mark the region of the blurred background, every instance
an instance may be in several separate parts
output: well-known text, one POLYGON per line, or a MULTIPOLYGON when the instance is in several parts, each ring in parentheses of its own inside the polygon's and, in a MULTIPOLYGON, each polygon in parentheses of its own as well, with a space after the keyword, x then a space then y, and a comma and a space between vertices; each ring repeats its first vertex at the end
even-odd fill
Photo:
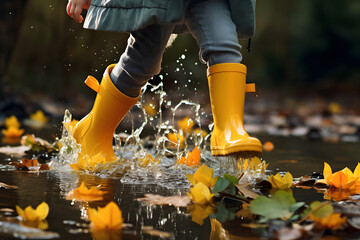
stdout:
MULTIPOLYGON (((334 0, 330 2, 323 0, 257 0, 256 34, 252 41, 252 50, 249 54, 246 49, 247 41, 242 41, 244 61, 248 68, 248 82, 255 82, 257 86, 257 94, 249 94, 247 107, 248 111, 289 111, 300 101, 305 101, 310 108, 314 108, 314 101, 318 103, 318 112, 324 112, 330 103, 335 102, 343 109, 348 109, 357 116, 360 112, 360 0, 334 0)), ((15 113, 20 119, 41 107, 49 115, 62 116, 66 107, 76 115, 81 116, 89 111, 95 96, 94 92, 82 83, 88 75, 94 75, 99 81, 107 65, 117 62, 126 45, 127 33, 101 32, 83 29, 81 24, 76 23, 65 13, 66 0, 0 0, 0 108, 2 117, 15 113)), ((191 35, 185 34, 177 37, 172 46, 165 51, 161 76, 155 76, 151 82, 158 83, 162 79, 169 98, 173 98, 177 103, 181 99, 187 99, 200 104, 206 109, 209 102, 206 75, 206 67, 198 60, 198 47, 191 35)))

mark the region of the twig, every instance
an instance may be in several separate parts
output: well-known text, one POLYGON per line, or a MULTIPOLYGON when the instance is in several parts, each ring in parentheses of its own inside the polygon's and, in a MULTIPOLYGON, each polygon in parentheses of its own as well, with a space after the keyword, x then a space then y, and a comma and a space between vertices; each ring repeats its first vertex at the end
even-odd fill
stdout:
POLYGON ((306 215, 299 221, 298 220, 298 224, 300 224, 304 221, 313 213, 326 205, 330 203, 330 201, 327 201, 323 203, 316 208, 311 211, 306 215))

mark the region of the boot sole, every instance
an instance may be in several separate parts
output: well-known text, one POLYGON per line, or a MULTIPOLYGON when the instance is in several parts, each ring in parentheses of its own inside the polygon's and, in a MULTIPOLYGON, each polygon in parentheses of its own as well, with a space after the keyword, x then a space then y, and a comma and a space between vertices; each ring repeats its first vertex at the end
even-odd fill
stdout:
POLYGON ((238 146, 230 148, 224 149, 214 149, 212 146, 211 151, 211 152, 213 156, 222 156, 235 155, 239 155, 240 157, 249 158, 257 156, 261 154, 262 152, 262 145, 250 145, 245 146, 238 146))

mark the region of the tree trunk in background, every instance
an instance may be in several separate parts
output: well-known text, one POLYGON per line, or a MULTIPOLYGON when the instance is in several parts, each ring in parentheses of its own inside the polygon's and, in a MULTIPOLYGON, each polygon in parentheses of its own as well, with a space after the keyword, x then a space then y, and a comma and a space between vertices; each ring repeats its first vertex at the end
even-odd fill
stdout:
POLYGON ((0 81, 2 86, 0 88, 0 101, 4 100, 6 91, 5 85, 6 79, 6 74, 11 56, 13 50, 16 45, 18 34, 20 30, 23 19, 24 13, 26 6, 27 0, 1 0, 0 3, 0 81))

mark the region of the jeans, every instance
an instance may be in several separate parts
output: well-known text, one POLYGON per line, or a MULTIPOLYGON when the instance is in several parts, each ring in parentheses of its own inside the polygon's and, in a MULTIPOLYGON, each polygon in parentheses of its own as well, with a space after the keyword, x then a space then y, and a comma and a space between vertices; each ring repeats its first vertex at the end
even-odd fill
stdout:
MULTIPOLYGON (((242 59, 241 51, 241 46, 238 41, 238 37, 235 24, 232 20, 228 4, 226 0, 208 0, 206 1, 198 1, 190 4, 186 11, 183 22, 187 27, 192 35, 196 40, 200 48, 199 55, 200 60, 210 66, 220 63, 240 63, 242 59)), ((176 25, 159 25, 155 24, 142 29, 132 32, 129 37, 127 47, 111 74, 111 78, 117 88, 125 94, 131 97, 137 97, 142 86, 153 76, 160 73, 162 57, 168 41, 176 25)))

